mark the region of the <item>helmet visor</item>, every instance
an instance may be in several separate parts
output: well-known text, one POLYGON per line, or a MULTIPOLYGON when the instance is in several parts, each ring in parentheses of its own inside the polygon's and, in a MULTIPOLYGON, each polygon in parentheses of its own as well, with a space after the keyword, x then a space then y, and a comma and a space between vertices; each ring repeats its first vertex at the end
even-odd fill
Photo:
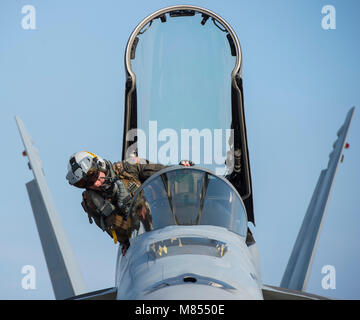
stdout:
POLYGON ((73 184, 76 187, 80 188, 84 188, 91 187, 98 179, 100 172, 99 170, 91 168, 87 173, 86 176, 77 182, 73 184))

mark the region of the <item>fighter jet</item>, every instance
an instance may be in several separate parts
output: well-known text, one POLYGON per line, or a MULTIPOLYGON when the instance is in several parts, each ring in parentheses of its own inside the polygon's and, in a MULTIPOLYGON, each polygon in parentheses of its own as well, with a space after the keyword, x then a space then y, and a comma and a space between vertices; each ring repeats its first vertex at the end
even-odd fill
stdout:
POLYGON ((20 118, 16 119, 34 177, 27 187, 56 299, 182 300, 187 299, 205 300, 290 299, 324 299, 305 292, 330 193, 346 141, 354 109, 350 110, 334 144, 327 168, 322 171, 303 222, 280 287, 263 285, 257 244, 248 225, 255 225, 250 165, 244 109, 241 47, 235 32, 225 20, 213 12, 200 7, 181 5, 162 9, 153 13, 140 22, 130 36, 125 51, 126 80, 122 161, 129 161, 134 154, 149 161, 176 164, 178 157, 195 160, 195 166, 189 167, 174 165, 153 174, 136 192, 129 210, 131 237, 129 250, 123 255, 119 246, 114 287, 88 293, 61 225, 46 182, 39 157, 20 118), (139 209, 143 215, 139 219, 139 209))

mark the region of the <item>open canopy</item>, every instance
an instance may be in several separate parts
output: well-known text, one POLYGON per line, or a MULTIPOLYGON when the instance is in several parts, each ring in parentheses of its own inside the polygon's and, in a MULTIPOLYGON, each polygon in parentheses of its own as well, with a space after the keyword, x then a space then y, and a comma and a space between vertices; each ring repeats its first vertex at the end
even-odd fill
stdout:
POLYGON ((190 6, 176 6, 159 10, 142 21, 130 36, 125 55, 125 62, 127 75, 125 103, 125 116, 123 144, 123 160, 135 152, 141 157, 153 162, 168 164, 176 164, 182 159, 188 159, 221 175, 226 176, 239 192, 247 208, 249 220, 254 222, 253 214, 251 180, 243 105, 241 71, 241 51, 238 39, 228 23, 214 13, 202 8, 190 6))

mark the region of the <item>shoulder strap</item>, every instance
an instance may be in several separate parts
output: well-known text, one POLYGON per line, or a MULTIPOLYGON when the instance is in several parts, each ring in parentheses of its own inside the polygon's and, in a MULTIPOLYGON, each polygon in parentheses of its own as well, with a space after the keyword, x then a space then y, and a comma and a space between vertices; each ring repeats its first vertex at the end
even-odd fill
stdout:
POLYGON ((111 178, 115 178, 117 176, 113 168, 113 164, 110 161, 106 160, 105 159, 105 164, 106 162, 107 166, 109 169, 110 176, 111 178))
POLYGON ((122 161, 119 161, 113 164, 113 169, 118 177, 119 177, 123 180, 129 181, 131 182, 135 182, 138 187, 139 185, 140 187, 141 183, 135 176, 128 172, 127 173, 126 167, 122 161))
POLYGON ((83 199, 81 203, 82 206, 84 210, 88 215, 89 223, 91 224, 93 223, 93 219, 91 214, 88 212, 90 211, 87 205, 85 195, 84 196, 85 190, 82 194, 83 199))

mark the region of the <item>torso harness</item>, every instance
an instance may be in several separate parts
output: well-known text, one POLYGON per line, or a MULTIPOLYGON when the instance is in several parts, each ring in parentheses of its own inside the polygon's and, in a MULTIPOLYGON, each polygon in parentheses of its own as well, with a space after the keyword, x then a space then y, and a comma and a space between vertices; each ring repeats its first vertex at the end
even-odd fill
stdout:
MULTIPOLYGON (((105 218, 116 212, 123 216, 124 219, 127 220, 129 212, 128 211, 132 198, 137 190, 139 186, 134 182, 129 182, 128 189, 125 185, 121 178, 117 176, 113 169, 111 162, 105 159, 106 164, 109 169, 109 177, 106 178, 106 183, 110 183, 110 186, 105 190, 99 191, 104 200, 102 204, 98 199, 92 199, 94 204, 95 205, 100 216, 101 229, 105 232, 105 227, 104 218, 105 218)), ((90 213, 86 210, 84 210, 88 213, 89 221, 92 225, 93 219, 90 213)))

